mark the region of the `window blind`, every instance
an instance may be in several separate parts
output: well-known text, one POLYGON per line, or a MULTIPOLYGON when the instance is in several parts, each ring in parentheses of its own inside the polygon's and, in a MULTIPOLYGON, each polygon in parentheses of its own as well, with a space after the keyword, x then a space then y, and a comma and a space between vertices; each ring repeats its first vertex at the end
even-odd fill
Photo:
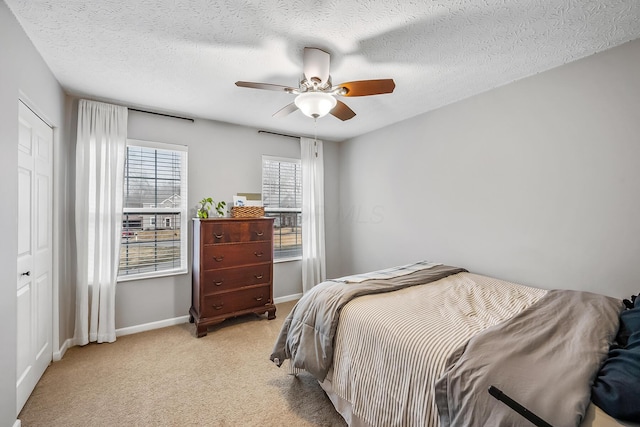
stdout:
POLYGON ((262 163, 262 197, 266 216, 275 218, 274 223, 274 259, 295 258, 302 256, 302 242, 301 223, 302 201, 301 167, 300 160, 263 156, 262 163))
POLYGON ((187 147, 145 141, 129 140, 127 147, 125 166, 123 224, 122 232, 119 271, 119 280, 182 273, 187 272, 187 147))

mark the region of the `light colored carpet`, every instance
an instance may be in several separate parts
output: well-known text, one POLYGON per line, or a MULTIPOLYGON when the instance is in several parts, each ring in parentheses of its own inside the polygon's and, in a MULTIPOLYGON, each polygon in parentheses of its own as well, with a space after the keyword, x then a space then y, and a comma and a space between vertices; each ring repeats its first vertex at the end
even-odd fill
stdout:
POLYGON ((69 349, 61 361, 53 363, 46 371, 19 416, 23 427, 42 426, 346 426, 316 381, 307 373, 295 377, 288 375, 285 367, 279 369, 268 358, 283 321, 295 302, 277 304, 277 318, 272 321, 253 315, 233 319, 211 328, 206 338, 196 338, 194 324, 185 324, 122 337, 112 344, 94 344, 69 349))

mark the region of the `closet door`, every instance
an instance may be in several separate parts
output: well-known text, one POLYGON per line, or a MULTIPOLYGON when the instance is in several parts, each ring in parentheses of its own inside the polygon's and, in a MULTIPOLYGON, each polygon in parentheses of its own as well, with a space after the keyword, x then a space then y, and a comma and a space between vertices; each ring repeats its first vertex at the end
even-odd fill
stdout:
POLYGON ((21 102, 19 103, 18 174, 18 199, 17 304, 17 376, 16 380, 17 416, 52 359, 52 214, 53 210, 52 197, 53 132, 51 128, 21 102))

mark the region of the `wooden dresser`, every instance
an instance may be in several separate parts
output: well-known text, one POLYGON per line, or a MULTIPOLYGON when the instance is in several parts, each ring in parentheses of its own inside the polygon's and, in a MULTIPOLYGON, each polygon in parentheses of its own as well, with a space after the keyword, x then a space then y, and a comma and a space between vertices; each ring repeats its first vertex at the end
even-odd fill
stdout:
POLYGON ((192 274, 192 303, 189 320, 196 323, 197 337, 204 337, 207 333, 207 327, 221 322, 228 318, 250 313, 260 314, 267 313, 269 320, 274 319, 276 310, 273 300, 273 218, 214 218, 214 219, 193 219, 193 238, 194 244, 192 274))

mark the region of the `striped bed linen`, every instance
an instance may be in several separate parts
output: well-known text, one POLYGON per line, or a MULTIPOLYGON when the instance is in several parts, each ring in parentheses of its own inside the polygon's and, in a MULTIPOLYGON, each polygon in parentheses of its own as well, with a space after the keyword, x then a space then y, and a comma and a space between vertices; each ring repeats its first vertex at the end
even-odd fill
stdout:
POLYGON ((279 366, 288 358, 295 367, 304 369, 320 380, 324 380, 333 362, 335 335, 338 326, 340 311, 348 302, 360 296, 394 291, 404 288, 434 282, 442 278, 468 270, 456 267, 440 265, 421 269, 409 274, 385 280, 368 280, 361 283, 344 283, 329 280, 316 285, 300 299, 284 321, 269 359, 279 366))
POLYGON ((342 310, 335 340, 334 362, 330 381, 337 396, 350 403, 353 414, 369 426, 440 426, 433 391, 434 382, 443 374, 448 356, 480 331, 510 318, 539 300, 548 291, 515 284, 471 273, 459 273, 429 284, 416 286, 385 294, 363 296, 350 301, 342 310))

